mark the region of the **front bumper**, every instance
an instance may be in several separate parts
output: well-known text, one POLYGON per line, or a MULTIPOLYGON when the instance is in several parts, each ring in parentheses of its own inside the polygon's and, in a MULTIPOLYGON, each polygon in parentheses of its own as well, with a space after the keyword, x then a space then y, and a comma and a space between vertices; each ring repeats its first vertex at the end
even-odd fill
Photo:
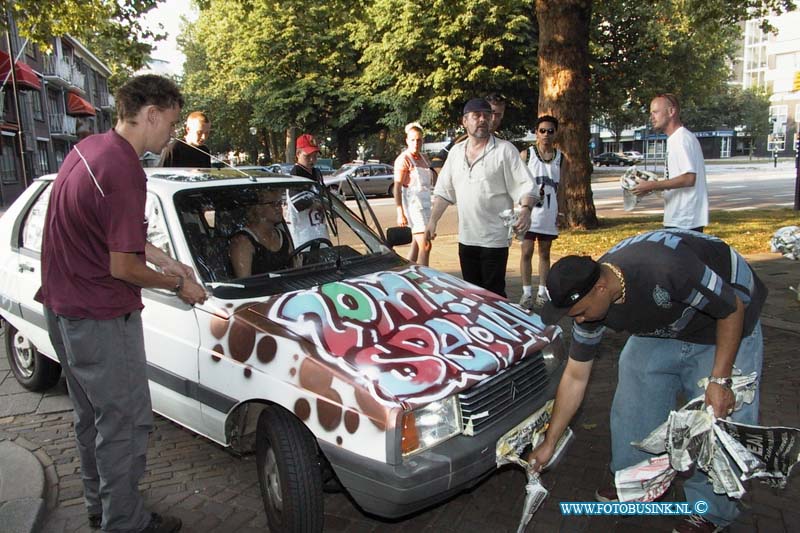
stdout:
POLYGON ((553 398, 563 369, 562 364, 557 371, 551 375, 549 385, 542 393, 515 407, 506 417, 477 435, 471 436, 458 435, 430 449, 405 459, 401 464, 391 465, 364 458, 335 445, 320 442, 320 446, 344 487, 363 510, 369 513, 388 518, 397 518, 434 505, 461 491, 471 487, 496 470, 495 448, 498 439, 553 398))

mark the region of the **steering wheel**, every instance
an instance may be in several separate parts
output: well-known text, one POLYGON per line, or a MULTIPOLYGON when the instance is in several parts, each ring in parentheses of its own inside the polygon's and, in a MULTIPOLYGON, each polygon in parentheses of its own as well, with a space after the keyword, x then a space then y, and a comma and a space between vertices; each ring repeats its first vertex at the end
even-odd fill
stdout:
POLYGON ((319 238, 314 238, 300 245, 299 247, 295 248, 289 256, 287 261, 290 265, 298 255, 303 252, 307 249, 309 249, 313 252, 318 251, 322 244, 324 244, 328 247, 333 247, 332 243, 329 239, 322 237, 317 237, 319 238))

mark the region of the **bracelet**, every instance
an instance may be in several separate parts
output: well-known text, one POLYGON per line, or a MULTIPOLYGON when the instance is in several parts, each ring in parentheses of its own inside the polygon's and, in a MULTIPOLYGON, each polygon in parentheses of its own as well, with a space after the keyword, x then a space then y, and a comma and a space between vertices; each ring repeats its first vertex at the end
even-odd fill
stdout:
POLYGON ((731 377, 719 377, 709 376, 708 381, 724 387, 731 390, 733 382, 731 377))
POLYGON ((175 286, 172 290, 173 292, 177 294, 181 292, 183 288, 184 284, 184 278, 181 276, 177 276, 177 282, 175 286))

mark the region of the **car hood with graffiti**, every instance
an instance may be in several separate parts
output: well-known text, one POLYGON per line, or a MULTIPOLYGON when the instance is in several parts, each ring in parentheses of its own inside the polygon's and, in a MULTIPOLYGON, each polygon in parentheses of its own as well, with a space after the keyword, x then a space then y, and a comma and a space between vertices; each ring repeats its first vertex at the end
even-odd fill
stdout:
POLYGON ((387 271, 325 284, 310 289, 283 293, 260 303, 242 305, 234 314, 233 321, 242 321, 271 335, 292 337, 306 348, 307 353, 368 388, 380 403, 391 404, 402 402, 408 406, 422 405, 462 390, 530 356, 537 354, 560 334, 558 327, 545 327, 537 315, 529 314, 499 296, 449 275, 426 267, 410 266, 400 270, 387 271))

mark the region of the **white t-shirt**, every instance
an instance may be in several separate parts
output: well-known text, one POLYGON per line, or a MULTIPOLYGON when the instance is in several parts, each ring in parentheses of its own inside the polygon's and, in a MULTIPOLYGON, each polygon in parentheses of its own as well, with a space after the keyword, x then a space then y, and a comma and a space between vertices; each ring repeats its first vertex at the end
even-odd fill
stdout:
POLYGON ((695 135, 684 127, 680 127, 667 138, 667 165, 668 177, 672 178, 688 172, 696 174, 695 186, 675 189, 665 190, 663 194, 665 204, 663 226, 690 229, 708 225, 708 199, 704 161, 701 146, 695 135))
POLYGON ((544 193, 540 202, 535 205, 531 214, 531 224, 528 231, 548 235, 558 235, 557 222, 558 209, 557 194, 560 177, 560 170, 563 157, 562 152, 556 149, 552 160, 546 162, 542 160, 534 145, 528 149, 528 167, 534 179, 537 189, 543 188, 544 193))
POLYGON ((508 231, 499 215, 504 210, 514 208, 526 196, 539 196, 534 190, 533 178, 512 143, 491 136, 482 155, 476 159, 470 167, 466 159, 466 147, 469 139, 457 144, 451 149, 437 180, 434 194, 453 204, 457 204, 459 223, 459 242, 465 245, 489 248, 505 248, 509 246, 508 231))

